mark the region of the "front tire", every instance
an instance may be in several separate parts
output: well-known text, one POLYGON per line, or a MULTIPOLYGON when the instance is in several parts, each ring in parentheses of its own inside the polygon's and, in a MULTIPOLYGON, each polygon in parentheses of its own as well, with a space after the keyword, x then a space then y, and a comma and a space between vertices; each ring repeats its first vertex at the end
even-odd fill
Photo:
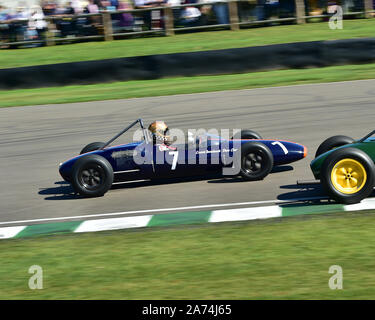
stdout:
MULTIPOLYGON (((261 143, 257 142, 249 142, 242 145, 241 147, 240 170, 240 174, 244 180, 250 181, 261 180, 265 178, 270 172, 272 170, 274 161, 272 152, 267 146, 261 143)), ((238 158, 236 162, 238 163, 238 158)))
POLYGON ((94 142, 87 145, 81 150, 80 154, 82 154, 94 151, 99 149, 103 147, 106 144, 103 142, 94 142))
POLYGON ((113 171, 112 167, 108 161, 104 158, 100 156, 96 155, 87 155, 77 160, 73 167, 72 172, 72 180, 71 182, 74 190, 81 195, 89 197, 97 197, 102 196, 109 190, 112 185, 113 181, 113 171))
POLYGON ((321 182, 323 187, 330 197, 340 203, 347 204, 353 204, 358 203, 372 193, 374 185, 374 177, 375 167, 373 162, 367 154, 361 150, 354 148, 344 148, 334 152, 327 157, 322 166, 321 177, 321 182))
POLYGON ((327 139, 321 143, 316 152, 315 157, 315 158, 326 152, 338 147, 348 144, 354 143, 356 141, 352 138, 347 136, 340 135, 336 135, 338 136, 333 136, 327 139))
POLYGON ((251 130, 245 129, 247 130, 240 130, 242 131, 237 133, 232 137, 232 141, 234 139, 255 139, 260 140, 263 138, 256 132, 251 130))

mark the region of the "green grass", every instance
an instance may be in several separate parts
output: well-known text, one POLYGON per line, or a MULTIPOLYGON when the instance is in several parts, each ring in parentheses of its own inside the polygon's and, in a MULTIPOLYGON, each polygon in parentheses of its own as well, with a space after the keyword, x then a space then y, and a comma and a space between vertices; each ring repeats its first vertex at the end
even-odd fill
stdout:
POLYGON ((375 215, 367 213, 342 213, 323 216, 298 217, 255 222, 207 225, 196 227, 172 228, 132 231, 120 231, 40 237, 32 239, 4 240, 0 241, 0 299, 350 299, 373 299, 375 295, 375 244, 373 240, 375 232, 375 215), (28 270, 31 265, 41 265, 44 276, 44 290, 28 290, 28 270), (332 275, 328 273, 330 265, 340 265, 343 269, 343 290, 330 290, 327 283, 332 275))
POLYGON ((366 64, 362 65, 352 65, 307 69, 295 69, 228 75, 170 78, 155 80, 134 81, 88 85, 46 88, 0 91, 0 107, 47 104, 67 103, 115 99, 119 99, 179 94, 206 92, 236 89, 242 89, 312 83, 330 82, 348 80, 370 79, 375 78, 375 64, 366 64))
POLYGON ((91 60, 123 57, 195 51, 234 48, 281 43, 305 41, 341 39, 364 37, 374 37, 375 19, 362 20, 345 20, 343 29, 330 30, 327 22, 321 23, 311 23, 303 25, 289 25, 259 28, 244 29, 236 32, 232 31, 218 31, 181 34, 171 37, 157 37, 121 40, 110 42, 95 42, 28 49, 6 50, 0 50, 0 68, 6 68, 35 65, 91 60))

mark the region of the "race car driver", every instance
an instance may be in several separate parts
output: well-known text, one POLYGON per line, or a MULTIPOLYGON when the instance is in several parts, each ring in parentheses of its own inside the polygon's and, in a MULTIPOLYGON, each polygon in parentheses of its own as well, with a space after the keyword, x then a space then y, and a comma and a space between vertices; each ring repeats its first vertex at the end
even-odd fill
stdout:
POLYGON ((148 129, 151 133, 154 145, 167 145, 167 146, 171 145, 174 141, 171 136, 168 135, 169 131, 168 127, 164 121, 155 121, 149 125, 148 129))

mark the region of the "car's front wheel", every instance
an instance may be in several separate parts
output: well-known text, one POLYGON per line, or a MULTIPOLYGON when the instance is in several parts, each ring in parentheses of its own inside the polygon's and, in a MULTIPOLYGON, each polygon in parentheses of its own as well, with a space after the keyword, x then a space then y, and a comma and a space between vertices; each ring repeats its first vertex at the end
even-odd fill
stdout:
POLYGON ((77 160, 77 161, 74 165, 72 171, 72 177, 71 182, 74 190, 78 193, 84 196, 90 197, 94 197, 103 196, 110 188, 113 182, 113 171, 112 167, 108 161, 104 158, 100 156, 96 155, 87 155, 77 160))
POLYGON ((321 178, 321 182, 328 195, 338 202, 345 204, 352 204, 357 203, 371 194, 374 186, 374 175, 375 167, 373 162, 367 154, 361 150, 354 148, 346 148, 337 150, 328 156, 322 165, 321 178))
POLYGON ((320 144, 316 152, 315 157, 315 158, 326 152, 341 146, 348 144, 354 143, 356 141, 352 138, 347 136, 340 135, 336 135, 338 136, 333 136, 329 138, 328 138, 320 144))
POLYGON ((273 167, 273 155, 270 149, 265 145, 261 143, 257 142, 249 142, 241 146, 240 172, 241 177, 248 181, 260 180, 265 178, 269 174, 273 167))
POLYGON ((262 138, 260 134, 252 130, 244 129, 246 130, 242 130, 234 135, 232 138, 232 140, 235 139, 256 139, 261 140, 262 138))
POLYGON ((103 142, 94 142, 87 145, 81 150, 80 154, 82 154, 94 151, 99 149, 103 147, 106 144, 103 142))

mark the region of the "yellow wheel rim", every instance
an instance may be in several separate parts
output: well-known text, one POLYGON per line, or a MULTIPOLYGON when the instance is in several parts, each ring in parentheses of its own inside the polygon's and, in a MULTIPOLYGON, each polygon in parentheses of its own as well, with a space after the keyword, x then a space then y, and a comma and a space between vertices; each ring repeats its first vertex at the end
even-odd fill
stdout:
POLYGON ((345 194, 353 194, 361 190, 364 186, 367 180, 367 175, 366 171, 364 167, 360 162, 353 159, 343 159, 336 163, 332 170, 331 175, 331 180, 333 185, 336 190, 345 194))

